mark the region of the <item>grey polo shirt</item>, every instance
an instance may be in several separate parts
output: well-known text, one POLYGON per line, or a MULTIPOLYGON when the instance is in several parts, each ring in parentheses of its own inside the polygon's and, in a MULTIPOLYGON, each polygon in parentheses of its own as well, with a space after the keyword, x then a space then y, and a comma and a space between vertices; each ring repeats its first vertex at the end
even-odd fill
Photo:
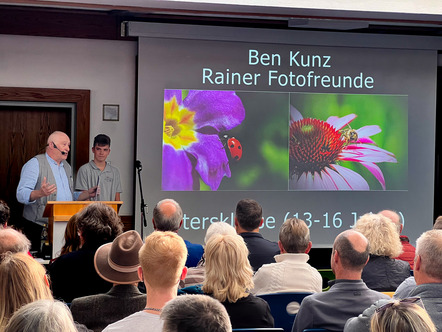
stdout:
POLYGON ((97 183, 100 188, 100 194, 97 200, 104 201, 115 201, 115 195, 122 192, 120 178, 119 170, 115 167, 106 162, 105 170, 101 171, 92 160, 90 162, 80 167, 80 168, 77 174, 76 182, 75 186, 76 190, 86 190, 97 185, 97 183))

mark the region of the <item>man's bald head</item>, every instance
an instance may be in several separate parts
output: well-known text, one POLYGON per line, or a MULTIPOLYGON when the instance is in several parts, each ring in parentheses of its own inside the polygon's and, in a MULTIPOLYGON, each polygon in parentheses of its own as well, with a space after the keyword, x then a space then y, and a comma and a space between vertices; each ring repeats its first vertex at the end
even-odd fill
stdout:
POLYGON ((11 228, 7 227, 5 228, 0 228, 0 261, 3 254, 7 252, 16 253, 20 252, 25 253, 29 252, 30 246, 30 242, 25 235, 11 228))
POLYGON ((369 243, 365 236, 357 231, 351 230, 346 230, 338 235, 335 240, 333 247, 333 251, 337 251, 341 260, 342 267, 349 270, 356 271, 362 271, 368 260, 369 254, 369 243))
POLYGON ((159 231, 170 231, 177 232, 181 225, 183 217, 183 213, 181 208, 179 204, 175 200, 171 199, 164 199, 157 203, 153 211, 153 218, 154 228, 159 231))
POLYGON ((63 132, 59 131, 55 131, 48 137, 46 151, 49 156, 58 163, 62 161, 67 159, 70 148, 70 140, 68 135, 63 132))
POLYGON ((402 228, 401 219, 400 215, 396 212, 392 210, 383 210, 378 213, 390 219, 396 226, 399 234, 402 232, 402 228))

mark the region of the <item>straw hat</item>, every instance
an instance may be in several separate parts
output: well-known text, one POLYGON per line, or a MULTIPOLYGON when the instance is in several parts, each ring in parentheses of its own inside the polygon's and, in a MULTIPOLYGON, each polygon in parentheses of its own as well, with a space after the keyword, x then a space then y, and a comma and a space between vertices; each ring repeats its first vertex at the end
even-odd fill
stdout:
POLYGON ((143 244, 141 237, 136 231, 132 230, 124 233, 115 238, 113 242, 102 245, 96 252, 94 258, 94 265, 97 272, 103 279, 112 283, 123 284, 131 284, 139 281, 137 270, 140 265, 139 260, 138 253, 143 244))

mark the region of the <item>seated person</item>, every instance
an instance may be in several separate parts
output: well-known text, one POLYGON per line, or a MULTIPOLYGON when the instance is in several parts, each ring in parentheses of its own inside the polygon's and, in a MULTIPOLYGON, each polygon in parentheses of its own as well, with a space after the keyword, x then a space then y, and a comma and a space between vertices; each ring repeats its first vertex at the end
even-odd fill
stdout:
POLYGON ((64 300, 66 303, 70 303, 74 298, 101 293, 106 293, 112 287, 112 283, 104 280, 97 273, 94 266, 94 256, 96 251, 101 245, 113 241, 116 237, 122 233, 123 225, 117 213, 110 207, 100 202, 96 202, 89 205, 78 213, 77 225, 80 237, 81 247, 79 250, 60 256, 55 261, 50 264, 48 269, 50 274, 53 293, 54 297, 64 300))
POLYGON ((368 287, 374 290, 381 291, 394 291, 404 280, 410 276, 410 266, 407 262, 392 258, 398 256, 402 251, 402 245, 399 238, 397 229, 390 219, 380 214, 364 214, 357 222, 353 229, 362 233, 368 240, 370 244, 370 258, 362 273, 362 278, 368 287))
POLYGON ((140 267, 138 267, 138 277, 145 282, 146 288, 145 305, 144 309, 133 314, 106 327, 103 332, 121 331, 140 332, 161 332, 163 327, 163 322, 160 318, 160 314, 167 302, 173 299, 177 296, 178 286, 179 280, 183 280, 188 269, 184 266, 187 256, 187 249, 184 240, 174 232, 164 231, 153 231, 146 239, 139 252, 140 267))
POLYGON ((46 272, 44 267, 34 259, 26 253, 17 253, 13 254, 9 252, 2 255, 3 259, 0 264, 0 331, 3 331, 10 318, 20 307, 24 305, 40 299, 53 299, 46 276, 46 272))
POLYGON ((114 284, 110 291, 104 294, 99 294, 82 297, 74 299, 70 307, 73 316, 76 321, 95 331, 101 331, 108 325, 126 317, 144 308, 146 301, 146 295, 140 292, 137 287, 139 279, 137 271, 140 265, 139 262, 138 253, 143 244, 140 236, 136 231, 132 230, 119 235, 112 243, 103 244, 96 252, 94 258, 94 263, 96 271, 101 278, 114 284))
POLYGON ((430 317, 424 308, 415 303, 409 301, 420 300, 417 298, 409 298, 401 301, 395 301, 385 304, 377 309, 371 319, 371 327, 370 331, 375 332, 387 332, 408 331, 431 332, 437 332, 436 328, 430 317))
POLYGON ((296 218, 292 218, 285 221, 280 228, 278 245, 282 254, 275 256, 276 263, 264 264, 256 273, 253 279, 254 283, 254 287, 252 293, 257 295, 264 294, 282 292, 322 292, 322 278, 319 272, 308 264, 309 257, 308 253, 311 248, 310 233, 308 228, 304 221, 296 218))
POLYGON ((359 314, 370 305, 380 299, 391 299, 388 295, 369 289, 365 284, 361 278, 361 273, 369 258, 369 247, 368 240, 360 233, 353 230, 346 230, 338 235, 335 240, 333 245, 331 257, 331 268, 337 279, 330 282, 331 286, 327 292, 315 293, 304 298, 294 322, 292 332, 301 332, 305 329, 314 328, 322 328, 334 331, 342 331, 348 319, 359 314))
POLYGON ((275 261, 274 256, 280 254, 280 251, 277 243, 265 239, 259 231, 264 221, 261 206, 258 202, 252 199, 242 199, 237 203, 235 215, 235 228, 237 232, 244 240, 247 246, 249 252, 249 256, 248 258, 254 271, 256 271, 264 264, 274 263, 275 261))
POLYGON ((409 238, 405 235, 401 235, 403 229, 403 225, 400 221, 401 219, 400 215, 396 212, 392 210, 384 210, 379 212, 379 214, 383 215, 390 219, 394 224, 397 228, 402 246, 402 253, 397 257, 393 258, 401 260, 408 262, 410 265, 412 271, 414 267, 415 247, 410 244, 409 238))
POLYGON ((206 277, 203 284, 203 288, 204 293, 210 295, 221 302, 226 308, 231 320, 232 328, 262 328, 274 326, 274 320, 271 314, 269 306, 266 301, 249 293, 249 290, 253 288, 253 271, 248 259, 248 251, 243 238, 237 235, 222 235, 218 234, 211 237, 207 243, 205 248, 206 266, 206 277))
POLYGON ((193 332, 197 331, 224 332, 232 331, 230 320, 225 307, 217 300, 205 295, 182 295, 168 302, 161 313, 161 319, 164 321, 163 332, 193 332))
MULTIPOLYGON (((153 209, 153 216, 152 220, 154 231, 169 231, 177 233, 183 224, 183 212, 179 203, 172 199, 165 199, 158 202, 153 209)), ((203 246, 186 240, 184 240, 187 248, 188 254, 186 262, 186 267, 195 267, 201 259, 204 251, 203 246)))
POLYGON ((80 238, 78 234, 78 230, 77 223, 78 213, 71 216, 71 217, 68 222, 65 229, 64 238, 64 244, 61 249, 60 255, 63 255, 80 249, 80 238))
MULTIPOLYGON (((189 268, 185 279, 180 282, 180 287, 183 288, 191 286, 201 285, 203 283, 205 274, 205 258, 204 254, 197 266, 189 268)), ((215 222, 210 225, 206 231, 206 235, 204 239, 204 243, 207 243, 210 238, 216 234, 226 234, 235 235, 236 233, 235 229, 229 224, 224 222, 215 222)))
POLYGON ((29 253, 30 248, 31 244, 25 235, 9 227, 0 227, 0 263, 2 259, 2 254, 7 252, 16 253, 20 252, 25 253, 29 253))
MULTIPOLYGON (((49 331, 56 332, 77 332, 72 316, 67 306, 61 302, 47 299, 48 300, 40 300, 29 303, 16 311, 10 320, 4 331, 5 332, 45 332, 49 331)), ((85 330, 78 330, 79 331, 87 331, 85 330)))

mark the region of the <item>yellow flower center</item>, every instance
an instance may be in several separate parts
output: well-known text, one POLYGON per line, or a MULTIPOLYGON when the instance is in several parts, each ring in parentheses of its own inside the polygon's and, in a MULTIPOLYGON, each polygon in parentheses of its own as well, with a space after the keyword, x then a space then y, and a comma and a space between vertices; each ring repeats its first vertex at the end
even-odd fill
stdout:
POLYGON ((180 107, 175 96, 170 100, 165 102, 164 107, 163 136, 163 143, 172 145, 177 150, 187 146, 197 141, 195 129, 194 117, 195 113, 185 108, 180 107))

